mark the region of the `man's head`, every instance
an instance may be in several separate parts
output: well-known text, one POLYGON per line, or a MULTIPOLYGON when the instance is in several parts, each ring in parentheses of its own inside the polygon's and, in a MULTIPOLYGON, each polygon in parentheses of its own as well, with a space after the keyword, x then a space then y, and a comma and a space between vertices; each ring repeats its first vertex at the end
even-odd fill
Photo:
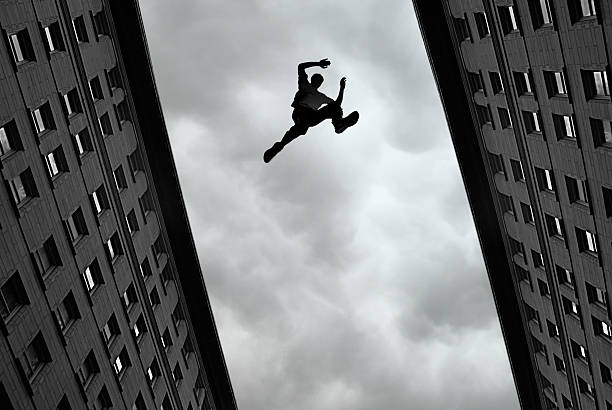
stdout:
POLYGON ((312 86, 316 89, 323 83, 323 76, 320 74, 316 73, 311 76, 311 80, 310 82, 312 86))

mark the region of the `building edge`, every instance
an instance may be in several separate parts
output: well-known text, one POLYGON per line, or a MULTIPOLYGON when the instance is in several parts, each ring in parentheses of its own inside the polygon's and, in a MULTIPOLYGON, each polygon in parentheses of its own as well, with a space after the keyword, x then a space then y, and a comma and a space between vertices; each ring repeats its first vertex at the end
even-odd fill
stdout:
POLYGON ((156 159, 149 162, 155 190, 159 199, 162 215, 160 223, 164 223, 176 265, 181 286, 196 339, 196 343, 200 351, 215 405, 218 410, 227 410, 238 409, 223 353, 191 230, 166 127, 159 97, 156 86, 138 0, 108 0, 118 39, 119 55, 125 68, 132 97, 134 102, 138 125, 142 133, 147 157, 156 159))

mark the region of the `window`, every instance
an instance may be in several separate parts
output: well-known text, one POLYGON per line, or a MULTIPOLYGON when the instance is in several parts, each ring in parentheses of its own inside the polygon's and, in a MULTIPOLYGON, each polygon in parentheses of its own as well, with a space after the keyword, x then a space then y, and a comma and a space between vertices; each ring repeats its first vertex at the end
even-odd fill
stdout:
POLYGON ((55 22, 45 27, 44 26, 44 31, 47 49, 50 53, 52 52, 61 51, 65 50, 65 47, 60 27, 58 22, 55 22))
POLYGON ((164 244, 163 239, 160 234, 153 244, 153 253, 158 261, 164 254, 165 256, 166 252, 164 244))
POLYGON ((115 170, 113 173, 117 189, 120 192, 128 187, 127 185, 127 181, 121 165, 119 165, 115 170))
POLYGON ((103 282, 102 273, 98 262, 96 258, 89 266, 85 268, 84 272, 82 273, 82 277, 87 290, 91 293, 100 285, 104 283, 103 282))
POLYGON ((511 119, 509 113, 509 111, 505 108, 498 107, 498 113, 500 121, 501 128, 504 129, 511 128, 512 126, 511 119))
POLYGON ((463 18, 454 18, 454 21, 455 31, 458 38, 459 42, 461 42, 465 40, 471 40, 472 39, 471 34, 467 20, 463 18))
POLYGON ((570 203, 579 203, 585 205, 589 204, 589 199, 587 181, 573 178, 565 175, 566 187, 567 185, 568 196, 570 203))
POLYGON ((120 329, 115 314, 113 313, 108 320, 102 329, 101 333, 108 347, 114 340, 116 336, 120 335, 120 329))
POLYGON ((491 170, 494 174, 499 173, 505 175, 505 170, 502 156, 503 155, 499 154, 488 153, 489 163, 491 170))
POLYGON ((612 146, 612 126, 610 121, 600 119, 590 118, 590 122, 592 133, 594 145, 595 147, 606 146, 612 146))
POLYGON ((534 346, 534 350, 536 354, 540 354, 544 356, 547 362, 548 360, 547 353, 545 345, 540 342, 536 337, 532 335, 532 341, 534 346))
POLYGON ((141 275, 146 279, 152 276, 152 270, 150 266, 147 256, 140 265, 140 267, 141 275))
POLYGON ((97 406, 102 409, 109 409, 113 407, 113 402, 112 404, 111 398, 106 387, 104 385, 97 397, 96 402, 97 400, 97 406))
POLYGON ((155 308, 161 303, 159 295, 155 286, 154 286, 150 293, 149 294, 149 300, 152 307, 155 308))
POLYGON ((552 25, 552 17, 549 2, 548 0, 533 0, 528 2, 534 30, 536 30, 544 26, 552 25))
POLYGON ((605 383, 610 383, 612 380, 612 371, 607 366, 600 362, 600 369, 602 380, 605 383))
POLYGON ((125 308, 129 311, 132 306, 136 303, 137 303, 137 297, 135 289, 133 284, 130 284, 127 288, 122 297, 125 308))
POLYGON ((510 159, 510 162, 513 175, 515 182, 520 182, 518 181, 524 182, 525 180, 522 164, 519 160, 510 159))
POLYGON ((105 210, 110 209, 110 204, 106 192, 104 185, 102 185, 91 194, 91 200, 93 207, 98 215, 105 211, 105 210))
POLYGON ((481 127, 487 124, 492 124, 491 114, 489 106, 484 106, 477 104, 475 105, 476 109, 476 112, 478 121, 481 127))
POLYGON ((64 107, 66 115, 69 117, 75 114, 83 112, 82 107, 78 92, 75 88, 62 95, 63 99, 64 107))
POLYGON ((122 123, 130 120, 130 114, 128 106, 126 100, 122 100, 116 107, 116 112, 118 120, 122 123))
POLYGON ((559 333, 557 325, 548 320, 547 321, 547 327, 548 333, 551 338, 559 338, 559 333))
POLYGON ((476 12, 478 13, 474 13, 474 17, 476 22, 477 29, 479 36, 480 40, 490 35, 489 28, 486 16, 484 13, 476 12))
POLYGON ((565 373, 566 371, 565 363, 564 363, 563 359, 555 355, 554 354, 554 358, 555 366, 557 371, 565 373))
POLYGON ((555 130, 556 135, 558 140, 567 139, 575 141, 577 137, 574 124, 573 116, 569 116, 563 115, 552 114, 553 122, 555 130))
POLYGON ((34 122, 35 128, 37 133, 41 134, 47 131, 55 128, 55 123, 52 112, 49 102, 47 102, 42 105, 31 112, 32 118, 34 122))
POLYGON ((528 133, 541 133, 541 129, 539 117, 538 112, 522 111, 523 117, 525 124, 526 129, 528 133))
POLYGON ((135 175, 139 172, 145 171, 144 170, 144 164, 140 149, 138 147, 136 150, 131 153, 128 157, 128 160, 132 174, 135 175))
POLYGON ((50 353, 41 332, 38 333, 27 347, 23 355, 24 369, 28 378, 32 379, 45 364, 51 361, 50 353))
POLYGON ((168 328, 166 328, 161 337, 161 340, 163 348, 167 351, 172 345, 173 343, 170 332, 169 332, 168 328))
POLYGON ((174 381, 177 385, 182 381, 183 377, 183 376, 182 372, 180 368, 180 364, 177 362, 172 372, 173 377, 174 381))
POLYGON ((511 197, 507 195, 498 192, 498 195, 501 209, 503 213, 509 212, 508 213, 514 214, 514 205, 511 197))
POLYGON ((566 97, 568 93, 567 94, 567 89, 564 72, 562 71, 543 71, 544 78, 546 86, 547 92, 549 98, 554 97, 566 97))
POLYGON ((612 189, 608 188, 602 186, 602 194, 603 196, 606 215, 608 218, 612 217, 612 189))
POLYGON ((470 88, 471 92, 474 93, 481 91, 485 92, 484 91, 484 86, 480 72, 475 73, 473 72, 467 72, 468 83, 470 88))
POLYGON ((75 148, 79 156, 81 157, 85 155, 89 152, 93 151, 93 147, 90 135, 88 130, 89 129, 85 128, 78 133, 74 135, 74 142, 75 148))
POLYGON ((107 81, 111 89, 120 88, 122 88, 122 84, 121 75, 117 66, 116 66, 105 72, 107 73, 107 81))
POLYGON ((28 168, 17 176, 9 181, 9 184, 14 202, 16 205, 20 205, 24 203, 28 200, 34 197, 38 196, 38 192, 36 188, 33 176, 30 168, 28 168))
POLYGON ((121 243, 119 236, 116 231, 105 243, 105 248, 107 255, 112 262, 119 256, 123 254, 121 243))
POLYGON ((531 250, 532 259, 534 267, 543 269, 544 267, 544 261, 541 253, 531 250))
POLYGON ((10 152, 18 150, 22 150, 23 148, 15 120, 11 120, 0 127, 0 156, 4 155, 10 152))
POLYGON ((585 347, 578 343, 572 340, 571 341, 571 345, 573 357, 588 362, 588 353, 586 347, 585 347))
POLYGON ((562 296, 562 303, 564 310, 565 313, 579 318, 580 316, 580 310, 578 304, 565 297, 562 296))
POLYGON ((563 394, 562 397, 564 409, 572 409, 573 407, 571 400, 566 397, 563 394))
POLYGON ((527 282, 530 286, 531 288, 531 278, 529 272, 525 269, 515 263, 514 262, 514 267, 518 281, 523 281, 527 282))
MULTIPOLYGON (((206 399, 205 394, 205 386, 203 380, 202 374, 199 370, 196 380, 194 388, 194 394, 198 403, 202 403, 202 398, 206 399)), ((206 409, 208 410, 210 406, 205 402, 204 404, 206 409)))
POLYGON ((548 285, 547 282, 544 281, 540 279, 538 279, 538 285, 540 296, 550 297, 550 290, 548 285))
POLYGON ((147 375, 150 385, 154 385, 156 381, 161 375, 160 369, 156 359, 154 358, 151 364, 147 370, 147 375))
POLYGON ((514 81, 517 88, 517 92, 519 96, 525 95, 533 93, 532 89, 532 85, 531 74, 528 72, 513 72, 514 81))
POLYGON ((164 286, 166 286, 168 282, 173 280, 174 279, 171 268, 170 269, 169 264, 166 264, 161 273, 160 276, 164 284, 164 286))
POLYGON ((101 10, 100 12, 93 14, 92 22, 93 22, 94 31, 97 37, 105 35, 109 35, 110 31, 104 10, 101 10))
POLYGON ((563 239, 565 235, 564 234, 564 227, 563 222, 561 219, 551 215, 545 214, 547 228, 549 236, 557 237, 563 239))
POLYGON ((3 319, 5 320, 23 306, 29 304, 29 300, 27 294, 20 277, 19 273, 15 272, 0 288, 0 313, 3 319))
POLYGON ((606 71, 586 70, 581 71, 586 98, 589 99, 607 97, 611 96, 610 95, 608 80, 606 71))
POLYGON ((62 331, 66 330, 72 323, 81 317, 79 312, 77 303, 75 299, 72 291, 70 291, 64 298, 55 311, 53 312, 56 320, 59 326, 62 331))
POLYGON ((513 257, 514 256, 519 255, 519 256, 524 257, 524 245, 520 242, 511 237, 509 237, 510 250, 513 257))
POLYGON ((605 308, 607 307, 607 300, 606 291, 597 287, 593 285, 588 282, 585 282, 587 292, 587 296, 590 303, 600 304, 599 305, 605 308))
POLYGON ((596 254, 598 251, 597 240, 595 235, 589 231, 578 228, 575 228, 578 245, 580 252, 588 252, 596 254))
POLYGON ((162 403, 160 409, 161 410, 173 410, 169 399, 167 393, 162 401, 162 403))
POLYGON ((147 408, 144 400, 141 393, 139 393, 137 397, 133 406, 132 405, 132 410, 147 410, 147 408))
POLYGON ((497 94, 503 91, 503 87, 501 78, 499 73, 497 72, 489 72, 489 76, 493 92, 493 94, 497 94))
POLYGON ((523 217, 523 219, 524 223, 529 224, 534 224, 534 216, 533 214, 532 207, 529 205, 521 202, 521 210, 523 217))
POLYGON ((498 9, 502 27, 503 33, 506 35, 519 30, 517 22, 518 21, 515 14, 515 6, 499 6, 498 9))
POLYGON ((86 223, 81 209, 79 206, 73 213, 66 221, 67 231, 72 242, 74 243, 84 236, 88 234, 86 223))
POLYGON ((84 19, 83 16, 79 16, 75 18, 74 18, 72 22, 73 22, 73 27, 76 38, 79 43, 86 42, 90 41, 89 40, 84 19))
POLYGON ((560 284, 563 284, 569 286, 573 288, 574 286, 574 281, 572 272, 558 265, 556 265, 556 271, 558 280, 560 284))
POLYGON ((61 174, 69 171, 68 165, 62 148, 60 144, 56 149, 49 153, 45 157, 45 161, 50 178, 55 178, 61 174))
POLYGON ((87 386, 96 374, 100 372, 100 370, 94 354, 93 350, 90 350, 82 365, 80 367, 78 371, 79 377, 81 382, 83 386, 87 386))
POLYGON ((177 304, 173 311, 171 315, 175 328, 178 329, 180 325, 181 322, 185 320, 184 313, 178 301, 177 304))
POLYGON ((188 334, 181 349, 181 352, 186 365, 187 366, 189 356, 194 352, 193 346, 191 340, 191 339, 188 334))
POLYGON ((89 86, 92 97, 94 101, 101 100, 104 98, 103 92, 100 81, 98 76, 94 76, 89 82, 89 86))
POLYGON ((36 60, 33 47, 27 30, 25 28, 21 30, 9 35, 9 40, 13 57, 14 62, 18 64, 36 60))
POLYGON ((62 265, 62 261, 61 259, 55 242, 53 236, 50 236, 43 244, 43 246, 34 252, 34 258, 38 271, 41 276, 45 276, 57 267, 62 265))
POLYGON ((551 170, 539 168, 535 168, 536 173, 536 177, 540 191, 555 192, 555 187, 554 178, 551 170))
POLYGON ((585 18, 592 17, 597 15, 595 5, 595 0, 568 0, 568 5, 570 16, 572 23, 575 23, 585 18))
POLYGON ((142 213, 146 216, 149 212, 154 211, 154 208, 153 199, 149 190, 147 189, 139 199, 139 203, 141 208, 142 213))
POLYGON ((539 323, 539 316, 537 310, 536 310, 528 304, 524 303, 527 321, 533 321, 537 323, 539 323))
POLYGON ((146 332, 146 325, 143 317, 142 314, 141 314, 133 325, 132 330, 134 336, 137 341, 141 338, 143 333, 146 332))
POLYGON ((99 118, 99 122, 101 131, 104 137, 107 137, 113 134, 113 131, 110 119, 108 113, 103 113, 99 118))
POLYGON ((117 375, 121 375, 127 367, 131 366, 131 364, 128 353, 125 347, 121 350, 120 354, 119 354, 115 359, 113 363, 113 367, 117 375))
POLYGON ((600 336, 609 341, 612 341, 612 329, 608 323, 599 319, 592 317, 593 328, 596 336, 600 336))

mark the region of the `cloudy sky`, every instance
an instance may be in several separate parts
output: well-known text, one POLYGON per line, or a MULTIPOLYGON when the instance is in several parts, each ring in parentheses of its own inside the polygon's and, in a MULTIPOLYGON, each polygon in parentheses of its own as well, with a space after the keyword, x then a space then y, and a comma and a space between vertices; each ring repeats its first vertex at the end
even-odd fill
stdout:
POLYGON ((519 407, 477 240, 447 129, 410 0, 250 0, 238 1, 216 0, 145 0, 141 6, 159 90, 191 222, 237 401, 242 410, 496 409, 515 410, 519 407), (333 63, 327 70, 313 69, 326 75, 322 90, 335 98, 341 76, 349 78, 343 105, 347 113, 357 108, 362 116, 358 124, 339 136, 327 121, 291 144, 266 166, 261 154, 292 125, 290 104, 296 89, 296 67, 299 62, 327 58, 333 63))

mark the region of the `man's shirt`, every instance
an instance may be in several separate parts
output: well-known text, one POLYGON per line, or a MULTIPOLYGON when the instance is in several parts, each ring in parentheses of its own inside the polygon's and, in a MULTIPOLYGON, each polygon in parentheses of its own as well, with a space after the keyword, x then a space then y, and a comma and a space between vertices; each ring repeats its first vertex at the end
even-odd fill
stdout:
POLYGON ((291 106, 295 108, 302 107, 315 110, 319 109, 321 105, 330 103, 334 101, 313 87, 308 80, 308 77, 304 70, 298 69, 298 90, 295 95, 294 100, 291 106))

